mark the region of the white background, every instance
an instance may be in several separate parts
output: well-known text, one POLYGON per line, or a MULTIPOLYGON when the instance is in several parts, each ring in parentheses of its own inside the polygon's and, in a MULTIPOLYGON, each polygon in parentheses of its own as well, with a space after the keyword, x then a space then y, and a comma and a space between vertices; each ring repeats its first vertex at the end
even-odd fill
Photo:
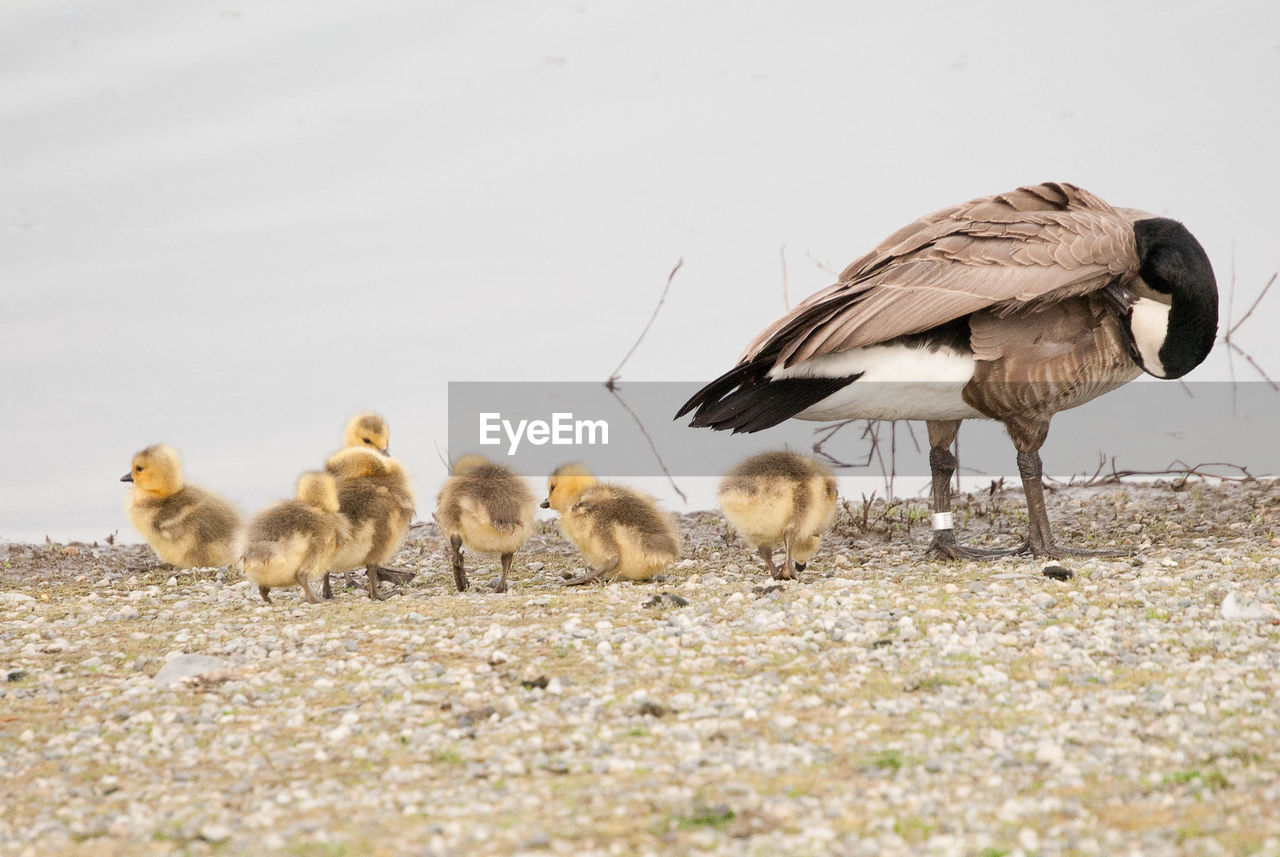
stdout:
MULTIPOLYGON (((425 517, 444 472, 433 447, 445 445, 445 384, 450 380, 604 380, 640 331, 675 260, 686 259, 661 316, 623 373, 625 380, 708 380, 731 366, 744 342, 783 310, 779 250, 785 244, 792 302, 832 279, 807 254, 837 269, 911 218, 966 198, 1045 180, 1071 180, 1113 202, 1183 219, 1214 259, 1225 304, 1234 262, 1237 316, 1279 266, 1280 6, 1272 1, 1220 3, 576 2, 341 3, 7 0, 0 17, 0 537, 100 538, 124 524, 120 478, 134 450, 161 440, 181 448, 190 480, 227 494, 247 511, 290 493, 297 472, 320 465, 354 410, 378 408, 392 420, 393 452, 411 467, 425 517)), ((1239 337, 1265 367, 1279 367, 1278 300, 1269 299, 1239 337)), ((1221 348, 1192 378, 1227 378, 1221 348)), ((710 503, 708 484, 696 484, 694 507, 710 503)))

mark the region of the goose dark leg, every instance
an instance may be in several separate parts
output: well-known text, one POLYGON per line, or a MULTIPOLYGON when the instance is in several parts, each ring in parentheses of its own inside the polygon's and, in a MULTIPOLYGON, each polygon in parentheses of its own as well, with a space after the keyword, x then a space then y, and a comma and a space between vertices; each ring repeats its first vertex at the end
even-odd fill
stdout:
POLYGON ((494 588, 494 592, 503 593, 507 591, 507 584, 506 582, 508 573, 513 560, 514 553, 501 554, 501 578, 498 584, 494 588))
POLYGON ((452 569, 455 577, 455 584, 458 592, 465 591, 468 587, 468 583, 463 564, 462 545, 462 538, 459 536, 450 536, 451 560, 452 569))
POLYGON ((1031 553, 1036 557, 1061 558, 1075 556, 1116 557, 1130 555, 1126 550, 1094 550, 1064 547, 1056 545, 1052 538, 1044 495, 1042 476, 1042 462, 1037 449, 1017 452, 1017 462, 1026 498, 1029 522, 1029 534, 1028 541, 1031 553))
POLYGON ((956 458, 950 449, 956 438, 960 425, 958 420, 926 421, 930 443, 930 463, 932 480, 931 495, 934 527, 932 539, 926 555, 952 559, 989 559, 1021 553, 1027 551, 1027 542, 1011 548, 993 548, 989 549, 968 547, 956 542, 954 528, 951 522, 951 481, 957 466, 956 458))
POLYGON ((265 603, 272 603, 269 594, 269 588, 265 586, 259 586, 259 592, 262 599, 265 603))
POLYGON ((324 599, 333 599, 333 594, 331 582, 331 572, 327 572, 323 575, 322 594, 324 599))

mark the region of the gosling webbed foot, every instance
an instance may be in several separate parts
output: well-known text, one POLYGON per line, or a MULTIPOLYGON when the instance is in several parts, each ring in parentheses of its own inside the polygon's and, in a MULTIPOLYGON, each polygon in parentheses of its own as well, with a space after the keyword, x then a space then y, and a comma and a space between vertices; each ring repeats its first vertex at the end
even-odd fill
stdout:
POLYGON ((392 569, 380 566, 378 572, 381 580, 385 580, 397 585, 405 585, 412 581, 416 575, 416 572, 407 570, 397 569, 392 569))

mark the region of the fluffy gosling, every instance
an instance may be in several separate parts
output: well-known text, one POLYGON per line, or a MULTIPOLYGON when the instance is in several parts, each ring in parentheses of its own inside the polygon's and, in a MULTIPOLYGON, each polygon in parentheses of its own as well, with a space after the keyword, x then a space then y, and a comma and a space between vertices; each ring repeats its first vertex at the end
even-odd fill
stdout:
POLYGON ((163 562, 182 567, 228 566, 234 557, 233 540, 240 526, 239 516, 233 507, 220 497, 184 482, 179 454, 168 445, 152 445, 133 456, 131 469, 120 481, 133 484, 125 503, 127 517, 163 562))
POLYGON ((548 479, 548 498, 541 505, 559 512, 559 529, 584 555, 593 569, 585 575, 566 581, 566 585, 580 585, 605 575, 610 579, 647 580, 674 562, 680 553, 680 538, 674 517, 659 508, 655 499, 648 495, 623 486, 600 483, 581 465, 572 464, 559 467, 548 479))
POLYGON ((826 469, 813 459, 787 451, 772 451, 753 456, 740 463, 722 478, 718 491, 719 505, 730 525, 741 534, 764 561, 774 579, 794 579, 818 549, 822 536, 830 527, 834 518, 837 495, 836 481, 826 469), (774 564, 772 549, 777 544, 783 544, 785 556, 782 570, 774 564))
POLYGON ((257 586, 264 602, 271 603, 270 588, 300 585, 308 603, 319 602, 311 584, 323 577, 337 554, 340 543, 348 537, 349 523, 340 513, 336 482, 327 472, 308 472, 299 477, 296 488, 296 499, 278 503, 258 513, 248 525, 240 554, 245 575, 257 586))
POLYGON ((343 448, 357 447, 375 450, 385 455, 389 455, 389 427, 386 421, 380 414, 369 412, 354 415, 345 426, 343 437, 343 448))
POLYGON ((463 546, 475 552, 500 555, 502 570, 500 580, 493 590, 497 592, 507 592, 506 582, 515 551, 522 547, 532 533, 537 502, 524 480, 509 469, 478 455, 466 455, 457 460, 437 499, 436 519, 449 544, 456 587, 460 593, 468 588, 462 553, 463 546))
POLYGON ((330 573, 364 565, 367 572, 370 599, 385 600, 378 588, 381 577, 392 578, 380 566, 394 555, 405 538, 415 510, 414 498, 407 474, 398 461, 382 453, 351 446, 333 455, 326 464, 326 469, 335 479, 340 510, 350 523, 351 538, 343 545, 324 576, 324 597, 332 597, 330 573))

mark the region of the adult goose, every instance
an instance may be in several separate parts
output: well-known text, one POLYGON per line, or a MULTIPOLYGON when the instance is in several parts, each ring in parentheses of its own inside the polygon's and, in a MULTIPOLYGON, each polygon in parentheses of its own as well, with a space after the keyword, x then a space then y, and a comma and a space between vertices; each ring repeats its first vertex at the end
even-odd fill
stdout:
POLYGON ((791 418, 822 421, 855 418, 926 420, 931 450, 933 533, 930 552, 953 558, 993 556, 1026 551, 1049 557, 1088 553, 1054 544, 1044 502, 1040 454, 1053 415, 1122 386, 1144 371, 1158 378, 1179 378, 1204 361, 1217 335, 1218 299, 1214 273, 1202 246, 1181 223, 1135 210, 1114 207, 1076 185, 1050 182, 955 205, 910 223, 846 268, 834 285, 819 291, 762 331, 746 348, 735 367, 700 390, 676 414, 695 413, 691 425, 738 432, 756 432, 791 418), (950 450, 963 418, 1001 420, 1013 441, 1028 507, 1029 531, 1026 542, 1008 550, 981 550, 956 543, 950 512, 950 480, 957 464, 950 450))

